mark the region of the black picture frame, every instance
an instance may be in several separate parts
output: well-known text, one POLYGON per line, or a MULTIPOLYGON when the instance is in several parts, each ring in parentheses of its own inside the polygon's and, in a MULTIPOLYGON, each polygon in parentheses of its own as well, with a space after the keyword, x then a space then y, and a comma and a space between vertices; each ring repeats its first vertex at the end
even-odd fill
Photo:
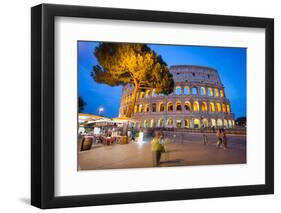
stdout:
POLYGON ((121 9, 94 7, 42 4, 31 8, 31 103, 31 204, 37 207, 45 209, 52 208, 114 204, 148 202, 220 197, 270 194, 274 193, 274 20, 270 18, 265 18, 230 16, 186 13, 121 9), (265 63, 265 87, 266 93, 265 101, 266 105, 265 152, 265 184, 257 185, 235 186, 216 187, 212 188, 185 189, 120 193, 64 196, 58 197, 54 196, 55 183, 54 158, 55 142, 54 138, 55 126, 55 107, 54 62, 55 58, 54 29, 54 21, 57 16, 69 17, 92 18, 153 22, 229 26, 260 28, 264 28, 266 33, 265 63))

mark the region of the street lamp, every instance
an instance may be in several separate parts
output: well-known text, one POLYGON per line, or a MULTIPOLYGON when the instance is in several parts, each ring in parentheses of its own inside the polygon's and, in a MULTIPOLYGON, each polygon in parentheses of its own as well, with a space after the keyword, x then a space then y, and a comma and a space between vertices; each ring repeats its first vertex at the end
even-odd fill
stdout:
POLYGON ((97 110, 99 111, 99 116, 103 111, 104 113, 104 109, 105 108, 101 107, 97 110))

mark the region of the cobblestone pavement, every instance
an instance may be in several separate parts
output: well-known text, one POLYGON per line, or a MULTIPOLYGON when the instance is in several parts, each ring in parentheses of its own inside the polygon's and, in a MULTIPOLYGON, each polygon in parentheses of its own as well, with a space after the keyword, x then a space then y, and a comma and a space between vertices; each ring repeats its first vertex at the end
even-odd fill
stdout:
MULTIPOLYGON (((216 147, 216 138, 214 134, 208 134, 208 142, 205 146, 203 143, 203 136, 200 134, 191 134, 180 141, 173 142, 167 146, 167 153, 162 153, 160 167, 175 166, 213 165, 218 164, 241 164, 246 163, 246 136, 233 136, 235 135, 228 136, 228 148, 225 150, 221 148, 220 149, 216 147)), ((133 142, 123 145, 118 144, 107 146, 100 145, 88 151, 80 152, 78 153, 78 157, 80 170, 107 169, 132 168, 143 168, 152 167, 152 154, 150 148, 150 139, 146 139, 144 143, 133 142)))

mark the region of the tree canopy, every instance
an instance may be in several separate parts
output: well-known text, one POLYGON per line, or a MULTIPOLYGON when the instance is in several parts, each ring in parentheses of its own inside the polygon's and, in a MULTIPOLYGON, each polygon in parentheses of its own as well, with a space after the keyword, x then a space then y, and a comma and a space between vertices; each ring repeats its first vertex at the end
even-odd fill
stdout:
POLYGON ((84 111, 85 104, 86 105, 87 105, 85 101, 84 101, 82 97, 79 96, 78 101, 78 111, 80 112, 84 111))
POLYGON ((132 94, 132 101, 130 109, 128 111, 127 116, 131 117, 133 107, 135 103, 137 92, 140 90, 151 89, 151 88, 155 89, 156 93, 162 93, 167 95, 173 92, 174 84, 173 77, 170 73, 166 63, 164 61, 160 55, 159 55, 145 44, 114 43, 113 43, 103 43, 99 44, 95 49, 94 54, 100 64, 94 66, 91 75, 96 82, 103 83, 113 86, 130 84, 134 84, 134 90, 132 94))

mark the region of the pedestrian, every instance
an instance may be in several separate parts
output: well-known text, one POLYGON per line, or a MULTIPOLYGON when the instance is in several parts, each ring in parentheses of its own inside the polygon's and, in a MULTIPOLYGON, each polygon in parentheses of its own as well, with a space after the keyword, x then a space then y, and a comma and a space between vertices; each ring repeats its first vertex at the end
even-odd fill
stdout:
POLYGON ((164 146, 160 143, 160 141, 162 138, 163 137, 161 132, 160 131, 156 131, 158 132, 155 132, 155 135, 151 142, 152 159, 153 164, 154 168, 155 166, 159 166, 160 164, 161 154, 164 150, 164 146))
POLYGON ((222 143, 225 150, 227 147, 227 139, 225 129, 222 129, 222 143))
POLYGON ((222 144, 222 130, 220 127, 217 131, 216 135, 217 137, 217 147, 220 148, 222 144))
POLYGON ((201 132, 203 135, 203 144, 206 145, 208 141, 208 138, 204 130, 205 128, 206 127, 202 127, 201 132))

